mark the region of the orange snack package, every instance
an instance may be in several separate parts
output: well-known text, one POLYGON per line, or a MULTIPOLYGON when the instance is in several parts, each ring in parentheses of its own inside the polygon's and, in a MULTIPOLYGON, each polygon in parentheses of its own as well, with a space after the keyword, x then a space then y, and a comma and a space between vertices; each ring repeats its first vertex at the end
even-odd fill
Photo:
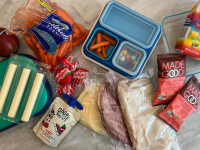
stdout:
POLYGON ((17 10, 14 17, 12 18, 10 28, 8 32, 10 34, 14 34, 20 31, 25 41, 30 48, 34 53, 38 61, 46 63, 53 67, 57 65, 67 54, 71 52, 74 47, 86 39, 89 31, 76 22, 74 20, 66 11, 50 1, 51 0, 29 0, 25 7, 17 10))

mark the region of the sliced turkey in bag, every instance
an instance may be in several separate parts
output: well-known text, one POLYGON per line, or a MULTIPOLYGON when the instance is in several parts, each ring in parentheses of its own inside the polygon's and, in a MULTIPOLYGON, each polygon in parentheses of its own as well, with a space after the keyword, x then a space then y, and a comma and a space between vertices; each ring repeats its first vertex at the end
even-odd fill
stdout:
POLYGON ((174 130, 172 129, 157 116, 162 110, 161 106, 154 107, 152 105, 155 95, 153 87, 150 80, 140 80, 134 81, 128 80, 124 80, 119 82, 118 87, 118 95, 121 106, 121 109, 124 116, 125 120, 133 146, 137 150, 167 150, 174 149, 178 150, 180 149, 178 144, 174 130))

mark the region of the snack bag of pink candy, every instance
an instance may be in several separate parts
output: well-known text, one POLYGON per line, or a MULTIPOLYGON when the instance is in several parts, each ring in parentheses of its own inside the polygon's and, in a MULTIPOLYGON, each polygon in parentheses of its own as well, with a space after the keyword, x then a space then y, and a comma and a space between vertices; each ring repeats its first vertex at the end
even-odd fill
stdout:
POLYGON ((71 96, 73 95, 78 85, 84 85, 87 81, 88 76, 89 78, 89 72, 87 69, 83 68, 81 68, 80 64, 77 58, 71 55, 68 55, 63 59, 61 63, 51 70, 54 75, 57 82, 58 82, 59 86, 57 90, 59 95, 66 94, 70 95, 71 96))

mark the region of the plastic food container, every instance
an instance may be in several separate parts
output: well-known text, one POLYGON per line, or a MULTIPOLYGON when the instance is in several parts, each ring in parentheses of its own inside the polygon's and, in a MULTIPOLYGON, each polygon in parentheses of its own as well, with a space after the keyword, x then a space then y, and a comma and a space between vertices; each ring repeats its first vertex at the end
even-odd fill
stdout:
MULTIPOLYGON (((37 106, 39 107, 34 107, 34 111, 32 111, 36 113, 32 114, 32 117, 35 117, 41 114, 47 110, 50 105, 52 101, 52 95, 53 97, 52 93, 53 95, 48 79, 45 84, 43 81, 45 88, 43 91, 39 100, 39 104, 41 104, 37 106)), ((0 132, 8 129, 18 124, 20 124, 23 122, 19 122, 16 124, 13 122, 8 121, 5 119, 0 119, 1 124, 0 125, 0 132)), ((9 64, 9 62, 10 58, 6 59, 2 60, 4 61, 0 61, 1 65, 1 71, 2 71, 0 75, 1 79, 0 77, 1 81, 0 79, 0 84, 2 84, 4 75, 9 64)), ((29 55, 24 54, 20 56, 23 56, 25 59, 26 57, 31 59, 36 60, 35 58, 29 55)), ((40 67, 36 68, 39 69, 39 68, 40 67)))
POLYGON ((159 24, 140 14, 123 5, 119 5, 119 3, 108 3, 100 19, 100 24, 107 29, 115 33, 124 38, 129 40, 135 44, 145 49, 147 49, 151 48, 158 35, 160 31, 160 26, 159 24))
POLYGON ((86 22, 90 22, 97 17, 102 10, 104 6, 104 3, 100 0, 92 0, 92 3, 91 0, 76 0, 73 5, 74 8, 86 22))
POLYGON ((146 51, 141 48, 131 43, 126 41, 120 44, 119 49, 116 53, 113 59, 113 65, 118 68, 129 74, 133 75, 137 74, 137 73, 144 61, 146 57, 146 51))
POLYGON ((105 68, 109 70, 112 70, 126 77, 137 77, 144 67, 154 49, 155 46, 161 34, 161 26, 156 22, 144 16, 121 4, 115 1, 110 1, 105 7, 102 11, 97 20, 94 26, 91 30, 88 36, 83 45, 82 50, 83 55, 88 59, 105 68), (111 46, 106 54, 106 60, 99 57, 93 52, 89 51, 89 47, 92 40, 97 32, 102 32, 116 41, 117 43, 114 47, 111 46), (139 61, 133 65, 123 64, 118 61, 120 55, 122 50, 123 50, 124 46, 130 49, 135 52, 137 51, 140 55, 139 61))
MULTIPOLYGON (((167 53, 180 53, 179 51, 175 50, 175 46, 177 42, 178 38, 180 35, 182 31, 183 26, 188 15, 190 11, 186 11, 186 12, 181 13, 169 16, 165 18, 164 19, 162 22, 162 26, 163 38, 167 53)), ((199 61, 192 58, 188 56, 187 55, 186 62, 186 69, 187 67, 186 74, 188 76, 190 76, 194 74, 200 73, 199 69, 200 69, 199 61)))
POLYGON ((116 36, 109 32, 101 28, 99 28, 95 29, 95 30, 88 43, 87 44, 86 48, 88 52, 103 60, 109 60, 111 57, 117 46, 119 42, 118 38, 116 36), (95 54, 94 52, 89 50, 89 47, 92 40, 98 32, 102 33, 108 36, 116 41, 117 43, 115 46, 111 44, 110 45, 106 53, 106 57, 107 58, 103 59, 95 54))

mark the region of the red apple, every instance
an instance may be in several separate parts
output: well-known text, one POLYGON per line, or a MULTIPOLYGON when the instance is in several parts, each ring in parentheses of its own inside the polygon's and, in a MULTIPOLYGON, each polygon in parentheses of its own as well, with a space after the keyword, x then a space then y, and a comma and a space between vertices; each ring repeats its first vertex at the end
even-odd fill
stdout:
POLYGON ((11 55, 9 54, 15 53, 17 52, 20 46, 20 44, 19 40, 16 35, 6 35, 8 34, 4 31, 7 29, 3 28, 0 28, 0 56, 7 57, 11 55))

